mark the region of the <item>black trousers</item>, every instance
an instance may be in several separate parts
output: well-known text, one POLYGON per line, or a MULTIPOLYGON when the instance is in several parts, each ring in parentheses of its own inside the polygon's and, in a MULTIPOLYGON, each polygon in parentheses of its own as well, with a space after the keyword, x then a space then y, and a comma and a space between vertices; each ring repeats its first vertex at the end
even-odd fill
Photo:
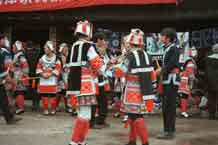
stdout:
POLYGON ((10 112, 10 110, 8 102, 6 93, 5 88, 3 85, 0 85, 0 109, 2 110, 2 114, 4 118, 6 121, 7 122, 11 120, 14 116, 13 113, 10 112))
POLYGON ((175 132, 176 113, 176 99, 178 95, 177 90, 178 92, 178 87, 172 84, 168 84, 170 85, 164 85, 164 89, 163 102, 162 109, 163 115, 163 119, 164 131, 167 132, 173 132, 171 133, 175 132))
POLYGON ((99 95, 97 97, 98 106, 99 112, 99 116, 97 122, 97 124, 104 124, 105 122, 106 116, 107 118, 108 108, 107 97, 104 90, 104 87, 99 87, 99 95))
POLYGON ((208 93, 208 108, 210 117, 215 117, 216 115, 217 112, 218 114, 218 91, 209 90, 208 93))
POLYGON ((96 123, 96 116, 95 116, 97 105, 92 105, 91 108, 91 118, 89 122, 90 123, 90 127, 93 127, 96 123))
MULTIPOLYGON (((38 109, 40 105, 40 97, 37 91, 37 88, 32 88, 31 85, 28 89, 27 94, 32 100, 32 104, 33 108, 38 109)), ((30 81, 30 84, 32 84, 32 81, 30 81)))

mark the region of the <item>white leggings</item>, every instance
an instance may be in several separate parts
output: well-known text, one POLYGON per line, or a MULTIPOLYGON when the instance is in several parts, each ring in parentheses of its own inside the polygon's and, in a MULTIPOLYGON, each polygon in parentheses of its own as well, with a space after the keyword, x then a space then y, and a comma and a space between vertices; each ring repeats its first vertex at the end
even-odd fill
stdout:
POLYGON ((88 120, 92 119, 91 118, 91 106, 79 106, 78 111, 78 117, 88 120))

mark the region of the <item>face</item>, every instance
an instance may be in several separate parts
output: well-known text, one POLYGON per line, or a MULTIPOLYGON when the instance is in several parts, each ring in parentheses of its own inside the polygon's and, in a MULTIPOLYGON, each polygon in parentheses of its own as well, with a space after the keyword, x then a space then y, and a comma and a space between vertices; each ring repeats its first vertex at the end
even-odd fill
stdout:
POLYGON ((197 57, 197 56, 198 53, 196 49, 192 49, 192 55, 194 58, 197 57))
POLYGON ((45 45, 44 47, 44 51, 46 55, 49 55, 53 52, 48 48, 49 47, 45 45))
POLYGON ((105 47, 106 43, 107 42, 103 39, 98 39, 97 42, 98 47, 105 47))
POLYGON ((5 40, 4 38, 3 38, 1 39, 0 40, 0 45, 2 46, 6 45, 4 44, 5 40))
POLYGON ((127 52, 128 51, 130 50, 130 43, 126 42, 124 42, 124 46, 127 52))
POLYGON ((67 56, 68 54, 68 48, 66 47, 64 47, 62 51, 63 55, 67 56))
POLYGON ((165 45, 169 44, 170 43, 170 39, 167 37, 163 35, 160 36, 160 41, 165 45))
POLYGON ((15 45, 11 46, 13 47, 12 50, 14 54, 15 52, 15 55, 18 51, 15 45))

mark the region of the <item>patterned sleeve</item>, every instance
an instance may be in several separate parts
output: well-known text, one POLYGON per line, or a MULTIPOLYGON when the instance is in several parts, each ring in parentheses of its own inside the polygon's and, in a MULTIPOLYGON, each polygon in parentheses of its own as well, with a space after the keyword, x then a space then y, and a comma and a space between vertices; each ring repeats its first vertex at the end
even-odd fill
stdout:
POLYGON ((20 60, 22 71, 24 73, 28 75, 29 73, 29 66, 26 58, 25 57, 21 57, 20 60))
POLYGON ((95 50, 96 49, 92 46, 91 46, 88 51, 87 54, 87 55, 89 62, 90 65, 94 71, 99 71, 103 74, 104 73, 106 69, 106 65, 104 65, 104 63, 102 59, 100 57, 95 50))
POLYGON ((116 65, 115 70, 115 77, 120 78, 125 77, 125 76, 128 71, 128 67, 130 63, 128 59, 126 57, 125 60, 121 63, 116 65))
POLYGON ((157 86, 158 88, 157 83, 157 75, 155 70, 153 70, 150 74, 151 79, 152 83, 152 85, 154 93, 157 93, 157 86))
POLYGON ((55 68, 52 72, 55 76, 59 76, 61 71, 61 64, 60 60, 57 60, 55 67, 55 68))
POLYGON ((42 73, 43 73, 43 68, 42 61, 43 60, 39 59, 36 70, 36 74, 39 75, 42 73))
POLYGON ((5 62, 5 67, 7 70, 8 68, 10 72, 14 72, 13 71, 14 66, 13 68, 13 62, 12 57, 8 55, 5 59, 4 64, 5 62))

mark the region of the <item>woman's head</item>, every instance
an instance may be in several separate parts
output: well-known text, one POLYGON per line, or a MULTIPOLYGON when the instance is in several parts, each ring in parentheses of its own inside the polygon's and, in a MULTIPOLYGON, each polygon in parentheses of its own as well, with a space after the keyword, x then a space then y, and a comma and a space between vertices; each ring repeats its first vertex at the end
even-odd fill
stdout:
POLYGON ((44 51, 46 55, 50 55, 56 52, 55 51, 54 45, 52 41, 47 41, 44 46, 44 51))

